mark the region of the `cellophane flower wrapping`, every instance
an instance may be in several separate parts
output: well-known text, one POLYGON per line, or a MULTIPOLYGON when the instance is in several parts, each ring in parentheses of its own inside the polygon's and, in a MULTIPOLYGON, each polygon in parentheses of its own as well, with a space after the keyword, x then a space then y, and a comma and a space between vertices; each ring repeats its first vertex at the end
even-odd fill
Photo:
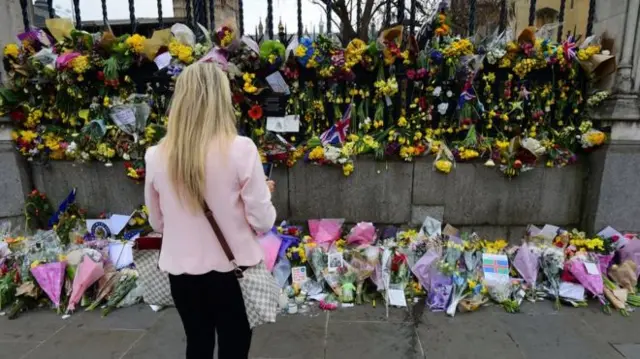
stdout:
POLYGON ((618 250, 620 262, 622 263, 627 260, 633 261, 636 265, 636 273, 640 273, 640 239, 630 239, 618 250))
POLYGON ((440 254, 436 250, 432 248, 427 251, 416 263, 411 269, 413 274, 414 274, 424 289, 429 289, 430 287, 431 277, 436 264, 440 258, 440 254))
POLYGON ((279 258, 274 267, 272 272, 274 276, 279 287, 283 288, 287 285, 289 277, 291 276, 291 265, 289 260, 284 256, 279 258))
POLYGON ((610 266, 614 258, 615 254, 616 253, 603 254, 599 254, 599 252, 596 256, 600 273, 605 274, 607 274, 610 266))
POLYGON ((453 317, 455 315, 459 302, 467 296, 465 292, 467 288, 467 280, 462 276, 458 273, 454 273, 452 277, 452 282, 453 286, 450 303, 447 307, 446 314, 453 317))
POLYGON ((264 258, 265 264, 268 270, 272 271, 275 265, 279 252, 282 241, 277 235, 269 231, 268 233, 259 238, 258 240, 264 252, 264 258))
POLYGON ((578 254, 569 260, 569 270, 580 283, 582 285, 595 296, 604 304, 604 286, 601 273, 595 274, 589 274, 584 263, 592 260, 585 254, 578 254))
POLYGON ((348 261, 349 271, 355 274, 356 291, 355 304, 363 304, 363 287, 366 280, 371 277, 379 261, 379 249, 375 247, 368 247, 358 251, 354 251, 351 256, 350 260, 348 261))
POLYGON ((564 262, 565 258, 562 249, 554 246, 551 246, 544 249, 541 256, 541 261, 540 263, 544 274, 548 282, 551 293, 558 302, 559 300, 560 278, 560 274, 564 266, 564 262))
POLYGON ((427 304, 431 311, 437 312, 446 310, 453 288, 453 282, 451 276, 445 275, 435 269, 431 278, 427 304))
POLYGON ((326 251, 320 247, 316 247, 311 250, 310 261, 311 267, 313 271, 318 282, 322 282, 324 278, 324 272, 327 267, 328 261, 328 257, 326 251))
POLYGON ((49 263, 41 264, 31 269, 31 273, 42 289, 54 304, 57 309, 60 305, 61 295, 65 277, 66 262, 53 262, 49 263))
POLYGON ((342 231, 342 226, 344 222, 344 219, 319 219, 314 220, 309 220, 308 223, 310 234, 313 238, 315 242, 324 247, 329 248, 332 243, 339 239, 342 231))
POLYGON ((534 289, 535 289, 539 267, 540 257, 541 253, 537 247, 524 243, 519 249, 513 261, 513 265, 524 280, 528 284, 534 289))
POLYGON ((465 267, 468 272, 474 272, 477 270, 482 259, 482 251, 472 250, 465 250, 462 255, 464 261, 465 267))
POLYGON ((375 227, 372 222, 360 222, 353 227, 350 232, 346 239, 348 244, 355 246, 366 245, 372 244, 375 240, 375 236, 376 232, 375 227))
POLYGON ((86 290, 94 283, 104 275, 103 262, 94 262, 89 256, 84 256, 83 261, 79 264, 74 278, 71 296, 70 295, 67 311, 71 311, 75 310, 75 306, 79 303, 86 290))

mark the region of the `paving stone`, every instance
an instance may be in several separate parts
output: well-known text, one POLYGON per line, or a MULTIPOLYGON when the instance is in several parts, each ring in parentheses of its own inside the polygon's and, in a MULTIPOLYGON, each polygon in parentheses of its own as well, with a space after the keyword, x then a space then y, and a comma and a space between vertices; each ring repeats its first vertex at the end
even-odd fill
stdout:
POLYGON ((127 308, 123 308, 113 311, 104 318, 101 314, 101 308, 91 312, 83 312, 76 314, 78 317, 74 322, 73 326, 79 329, 118 330, 145 330, 151 328, 163 314, 164 311, 157 313, 152 310, 148 305, 137 305, 127 308))
POLYGON ((296 316, 279 317, 276 323, 257 328, 254 332, 250 357, 255 358, 302 359, 315 359, 324 358, 324 348, 325 330, 327 323, 327 313, 322 313, 314 317, 300 315, 296 316))
MULTIPOLYGON (((520 347, 527 359, 545 359, 554 358, 577 359, 620 359, 620 355, 612 348, 600 332, 596 333, 585 322, 575 315, 516 315, 504 313, 495 315, 507 329, 508 334, 520 347)), ((576 308, 575 313, 581 310, 576 308)), ((608 330, 613 324, 607 326, 608 330)))
POLYGON ((330 313, 329 317, 330 323, 341 322, 392 322, 396 323, 409 322, 413 322, 408 308, 389 308, 389 315, 387 319, 387 312, 384 304, 379 299, 376 307, 374 308, 369 304, 361 305, 350 308, 344 308, 330 313))
POLYGON ((4 342, 0 341, 0 359, 12 359, 21 358, 31 350, 38 346, 41 343, 37 342, 4 342))
POLYGON ((588 327, 602 339, 611 343, 640 343, 640 335, 638 334, 639 322, 638 316, 640 312, 631 313, 631 317, 624 317, 614 311, 610 316, 603 313, 599 305, 592 305, 589 310, 581 311, 576 311, 576 318, 579 318, 588 327))
POLYGON ((144 335, 144 331, 132 330, 83 330, 70 327, 66 327, 26 356, 25 359, 38 359, 42 358, 51 359, 108 359, 121 358, 130 349, 132 345, 144 335))
POLYGON ((184 358, 186 347, 186 341, 181 321, 177 312, 173 307, 162 312, 163 313, 154 324, 146 333, 126 354, 122 359, 167 359, 184 358))
POLYGON ((451 318, 442 313, 425 313, 418 330, 426 358, 466 359, 470 358, 481 359, 505 358, 514 359, 525 359, 518 346, 509 336, 505 327, 495 316, 496 307, 486 307, 472 313, 457 313, 455 317, 451 318))
POLYGON ((627 359, 640 359, 640 344, 613 344, 614 348, 627 359))
POLYGON ((329 322, 325 359, 363 358, 372 359, 379 359, 397 358, 408 359, 421 358, 422 354, 418 336, 412 324, 386 323, 335 323, 329 322))
POLYGON ((21 315, 15 320, 8 320, 6 316, 0 316, 0 342, 18 341, 27 342, 40 342, 45 340, 61 329, 71 321, 62 321, 61 317, 50 311, 46 310, 28 312, 21 315))

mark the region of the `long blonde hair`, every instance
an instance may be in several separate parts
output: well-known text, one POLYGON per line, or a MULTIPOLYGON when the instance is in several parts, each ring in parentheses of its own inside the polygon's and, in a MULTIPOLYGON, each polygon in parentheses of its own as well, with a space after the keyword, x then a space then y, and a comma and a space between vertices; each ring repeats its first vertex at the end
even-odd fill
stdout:
POLYGON ((185 68, 177 79, 168 117, 167 133, 160 146, 168 157, 168 173, 173 186, 184 205, 193 211, 201 210, 204 203, 204 195, 206 190, 205 175, 205 163, 210 144, 214 141, 218 146, 217 151, 226 152, 237 133, 235 115, 232 103, 229 81, 224 72, 214 63, 196 63, 185 68))

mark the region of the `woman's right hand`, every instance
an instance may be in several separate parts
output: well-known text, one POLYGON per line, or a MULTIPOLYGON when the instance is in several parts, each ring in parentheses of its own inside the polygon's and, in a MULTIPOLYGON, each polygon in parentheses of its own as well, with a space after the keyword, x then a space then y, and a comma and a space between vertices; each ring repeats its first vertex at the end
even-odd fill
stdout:
POLYGON ((275 182, 272 180, 267 180, 266 182, 270 192, 273 193, 275 192, 275 182))

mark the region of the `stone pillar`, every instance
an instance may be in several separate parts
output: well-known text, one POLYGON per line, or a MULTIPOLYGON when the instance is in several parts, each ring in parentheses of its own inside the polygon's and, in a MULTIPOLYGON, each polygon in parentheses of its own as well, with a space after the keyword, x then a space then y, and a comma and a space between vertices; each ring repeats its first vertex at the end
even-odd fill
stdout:
POLYGON ((26 196, 30 191, 32 187, 30 175, 30 170, 28 164, 20 154, 16 150, 11 135, 12 128, 8 119, 0 116, 0 174, 0 204, 0 223, 9 220, 15 224, 24 225, 23 212, 26 196))
POLYGON ((640 176, 640 101, 638 96, 640 88, 640 38, 639 16, 640 0, 597 0, 596 21, 594 25, 595 33, 599 35, 605 33, 614 40, 614 53, 617 58, 618 68, 612 88, 613 96, 598 109, 595 118, 602 121, 602 125, 611 128, 610 143, 604 148, 597 151, 589 156, 589 173, 586 186, 587 190, 583 203, 583 224, 588 231, 597 232, 608 224, 620 231, 640 232, 640 188, 638 180, 640 176))

